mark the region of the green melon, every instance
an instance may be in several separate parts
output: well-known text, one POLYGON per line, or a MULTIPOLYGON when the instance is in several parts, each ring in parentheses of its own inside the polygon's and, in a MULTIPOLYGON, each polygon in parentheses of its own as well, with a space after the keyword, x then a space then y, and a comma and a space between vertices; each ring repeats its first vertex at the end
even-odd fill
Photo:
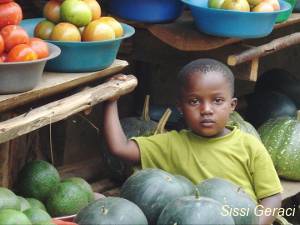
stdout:
POLYGON ((39 208, 45 211, 47 211, 45 205, 40 201, 34 198, 26 198, 26 199, 30 205, 32 209, 33 208, 39 208))
POLYGON ((181 197, 169 203, 163 210, 158 219, 157 225, 210 225, 235 225, 233 218, 229 215, 225 215, 222 208, 222 204, 210 198, 201 197, 193 196, 184 196, 186 197, 181 197))
POLYGON ((87 196, 85 191, 78 185, 72 182, 61 182, 53 189, 52 190, 47 199, 46 204, 47 211, 49 212, 51 216, 56 216, 54 217, 72 215, 77 213, 84 207, 88 205, 88 196, 87 196))
POLYGON ((37 208, 32 208, 25 210, 23 213, 26 215, 33 225, 43 225, 47 223, 51 223, 52 221, 52 219, 49 214, 45 211, 41 209, 37 208))
POLYGON ((251 134, 259 139, 260 139, 260 137, 256 129, 248 122, 243 119, 238 112, 234 111, 234 112, 230 114, 230 117, 228 123, 229 126, 235 126, 241 130, 247 133, 251 134))
POLYGON ((258 130, 260 134, 263 143, 270 154, 277 172, 280 177, 292 180, 300 181, 300 124, 299 120, 293 118, 287 117, 280 117, 282 118, 272 119, 263 124, 258 130))
POLYGON ((241 187, 227 180, 219 178, 213 178, 202 181, 201 183, 197 184, 197 188, 199 192, 200 196, 211 198, 215 200, 220 202, 224 208, 224 214, 230 214, 230 209, 238 211, 238 213, 234 214, 232 213, 233 218, 236 224, 241 225, 258 224, 258 218, 255 214, 255 208, 257 204, 249 195, 245 193, 241 187), (248 210, 244 212, 244 209, 248 210))
POLYGON ((138 206, 131 202, 125 199, 116 197, 107 197, 95 201, 91 203, 80 211, 75 218, 75 222, 80 225, 106 225, 110 224, 125 225, 147 225, 148 223, 146 218, 142 211, 138 206))
POLYGON ((80 177, 70 177, 72 178, 68 178, 64 180, 63 181, 63 182, 67 182, 69 181, 74 183, 80 186, 85 192, 88 198, 88 201, 91 202, 94 200, 94 193, 92 189, 92 188, 89 183, 82 178, 80 177))
POLYGON ((259 127, 268 120, 272 118, 276 118, 285 116, 289 116, 293 117, 296 116, 297 108, 294 102, 290 98, 285 95, 281 93, 274 92, 270 92, 266 91, 267 92, 257 92, 246 95, 247 108, 245 110, 245 119, 250 122, 253 126, 257 128, 259 127))
POLYGON ((31 225, 31 223, 30 221, 25 214, 19 211, 12 209, 1 209, 0 212, 0 225, 31 225))
POLYGON ((162 170, 156 169, 145 169, 137 172, 128 178, 122 186, 120 196, 133 202, 139 206, 142 210, 146 216, 150 224, 155 224, 161 212, 166 205, 170 202, 176 199, 176 198, 192 194, 187 192, 186 184, 182 184, 182 181, 174 176, 162 170))
POLYGON ((21 208, 20 201, 18 197, 10 190, 6 188, 2 187, 0 187, 0 209, 13 209, 20 210, 21 208))
POLYGON ((59 183, 60 177, 55 167, 49 163, 45 161, 40 160, 36 160, 28 163, 24 166, 18 175, 17 188, 20 194, 25 197, 31 197, 43 201, 46 199, 51 189, 59 183))
POLYGON ((27 209, 31 208, 31 206, 29 202, 24 198, 20 196, 17 196, 20 201, 20 210, 23 211, 27 210, 27 209))
POLYGON ((179 175, 173 175, 181 182, 179 182, 182 186, 185 191, 186 195, 189 195, 195 192, 196 188, 196 186, 187 178, 183 176, 179 175))

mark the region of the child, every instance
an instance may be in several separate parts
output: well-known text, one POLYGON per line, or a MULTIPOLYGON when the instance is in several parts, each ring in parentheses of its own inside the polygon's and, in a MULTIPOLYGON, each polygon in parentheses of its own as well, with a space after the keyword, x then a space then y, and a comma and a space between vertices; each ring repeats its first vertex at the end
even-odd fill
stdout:
MULTIPOLYGON (((182 113, 189 130, 173 131, 148 137, 139 137, 128 140, 123 131, 119 121, 116 98, 105 103, 104 116, 104 133, 111 153, 125 160, 141 164, 142 168, 158 168, 174 174, 184 175, 196 184, 207 178, 216 177, 227 179, 243 187, 246 192, 268 210, 281 207, 281 185, 269 155, 262 143, 255 137, 239 130, 235 127, 226 127, 230 113, 236 108, 237 100, 234 96, 234 76, 228 67, 218 61, 210 59, 198 59, 184 66, 178 77, 178 107, 182 113)), ((261 215, 259 224, 272 224, 274 217, 266 215, 261 215)), ((126 77, 119 77, 118 79, 126 79, 126 77)))

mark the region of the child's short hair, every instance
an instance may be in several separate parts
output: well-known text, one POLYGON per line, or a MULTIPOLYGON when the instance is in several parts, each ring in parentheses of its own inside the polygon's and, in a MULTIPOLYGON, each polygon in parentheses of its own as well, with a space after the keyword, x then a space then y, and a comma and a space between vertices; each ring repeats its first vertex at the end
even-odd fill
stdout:
POLYGON ((192 74, 196 72, 200 72, 204 75, 208 73, 209 72, 220 72, 228 82, 232 96, 234 95, 234 76, 231 70, 224 64, 216 60, 207 58, 202 58, 204 59, 198 59, 191 62, 184 66, 179 72, 177 82, 178 82, 177 87, 181 87, 185 86, 187 78, 190 74, 192 74))

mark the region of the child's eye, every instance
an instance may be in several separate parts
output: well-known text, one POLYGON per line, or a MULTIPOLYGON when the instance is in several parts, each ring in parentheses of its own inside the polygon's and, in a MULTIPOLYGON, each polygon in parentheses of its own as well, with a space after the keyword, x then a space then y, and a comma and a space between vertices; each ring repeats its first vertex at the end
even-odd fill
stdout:
POLYGON ((224 101, 225 100, 221 98, 217 98, 213 101, 217 104, 222 104, 224 101))
POLYGON ((192 99, 187 102, 191 105, 195 105, 199 104, 199 100, 197 99, 192 99))

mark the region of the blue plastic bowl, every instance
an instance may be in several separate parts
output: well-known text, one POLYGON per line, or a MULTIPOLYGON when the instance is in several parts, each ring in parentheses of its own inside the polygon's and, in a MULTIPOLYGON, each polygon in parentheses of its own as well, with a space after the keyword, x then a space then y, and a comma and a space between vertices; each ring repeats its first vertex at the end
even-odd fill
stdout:
POLYGON ((172 21, 179 17, 183 10, 183 3, 179 0, 108 0, 108 10, 113 14, 125 19, 149 23, 159 23, 172 21))
POLYGON ((181 0, 185 3, 190 7, 193 16, 197 27, 199 30, 207 34, 224 37, 247 38, 255 38, 262 37, 266 36, 271 33, 277 16, 279 13, 284 12, 290 10, 291 5, 284 1, 280 0, 280 4, 281 10, 272 12, 244 12, 238 11, 208 8, 208 0, 181 0))
MULTIPOLYGON (((69 42, 53 41, 47 40, 47 42, 52 43, 58 46, 61 50, 61 55, 53 60, 48 61, 45 68, 47 71, 66 72, 88 72, 100 70, 104 69, 110 66, 115 60, 122 40, 129 37, 133 35, 135 31, 134 28, 121 22, 125 34, 121 37, 113 40, 104 41, 82 42, 69 42)), ((35 26, 44 18, 35 18, 33 19, 26 19, 21 22, 21 26, 27 31, 30 36, 33 36, 35 26)))

